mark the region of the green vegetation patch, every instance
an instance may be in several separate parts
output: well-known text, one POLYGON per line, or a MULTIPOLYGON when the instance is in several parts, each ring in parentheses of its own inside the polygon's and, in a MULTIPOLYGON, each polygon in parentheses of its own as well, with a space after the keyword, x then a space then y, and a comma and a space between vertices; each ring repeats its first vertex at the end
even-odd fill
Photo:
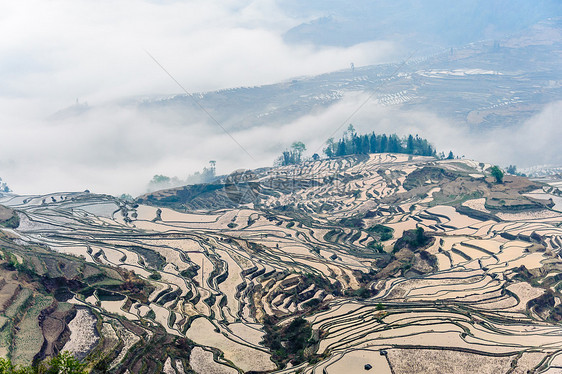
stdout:
POLYGON ((396 241, 394 248, 388 259, 381 258, 376 264, 381 266, 381 270, 376 274, 376 278, 384 278, 399 271, 404 275, 412 273, 415 274, 423 274, 437 269, 437 258, 424 250, 434 242, 435 238, 426 234, 422 227, 416 229, 404 231, 403 236, 396 241))
POLYGON ((73 357, 71 353, 64 351, 52 358, 43 362, 31 365, 28 362, 22 365, 15 364, 9 359, 0 357, 0 374, 33 374, 37 373, 54 374, 86 374, 85 368, 86 364, 80 362, 73 357))
POLYGON ((396 134, 386 135, 388 134, 357 134, 353 126, 350 124, 343 137, 336 142, 332 137, 328 141, 324 153, 329 157, 336 157, 350 155, 359 155, 373 153, 400 153, 425 156, 435 156, 436 152, 432 145, 426 140, 417 136, 409 135, 403 138, 399 138, 396 134))
POLYGON ((166 263, 166 259, 161 255, 157 252, 151 249, 140 246, 128 246, 127 249, 131 251, 135 252, 141 255, 145 261, 145 265, 153 269, 158 270, 162 270, 166 263))
POLYGON ((27 304, 29 300, 32 295, 32 291, 26 288, 21 289, 13 303, 6 309, 5 314, 8 318, 14 318, 18 312, 22 310, 27 304))
POLYGON ((343 226, 354 228, 362 228, 363 226, 363 220, 361 217, 355 216, 356 217, 352 217, 344 218, 340 220, 340 224, 343 226))
POLYGON ((49 307, 53 303, 53 298, 39 295, 34 297, 32 305, 26 312, 18 326, 18 331, 14 338, 13 347, 12 359, 15 364, 25 365, 33 361, 34 356, 40 351, 43 344, 43 336, 41 327, 39 325, 39 316, 43 310, 49 307))
POLYGON ((380 241, 384 241, 392 239, 394 230, 391 228, 380 224, 376 224, 378 225, 373 226, 366 230, 373 236, 377 236, 380 241))
POLYGON ((317 343, 317 338, 313 336, 313 331, 310 323, 301 317, 298 317, 288 324, 282 327, 278 325, 278 321, 276 317, 270 316, 266 316, 264 323, 265 334, 262 343, 272 351, 272 358, 279 367, 285 367, 288 362, 297 365, 305 361, 314 362, 315 355, 314 352, 314 347, 317 343))
POLYGON ((409 191, 415 188, 420 187, 427 186, 426 182, 430 181, 434 184, 441 182, 445 180, 455 180, 458 176, 453 173, 438 167, 426 166, 422 168, 415 170, 407 176, 403 184, 404 188, 409 191))
POLYGON ((397 240, 394 246, 394 252, 406 247, 413 250, 427 246, 432 238, 427 235, 422 227, 417 228, 412 230, 405 230, 402 237, 397 240))
POLYGON ((19 221, 20 223, 19 217, 15 211, 4 206, 0 205, 0 226, 2 226, 8 228, 17 228, 19 225, 19 221))

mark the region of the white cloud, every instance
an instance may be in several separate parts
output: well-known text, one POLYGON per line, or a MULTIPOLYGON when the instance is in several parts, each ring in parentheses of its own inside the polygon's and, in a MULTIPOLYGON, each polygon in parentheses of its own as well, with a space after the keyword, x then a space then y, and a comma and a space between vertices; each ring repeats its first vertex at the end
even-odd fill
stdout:
MULTIPOLYGON (((208 0, 178 1, 145 1, 30 0, 23 2, 2 2, 0 7, 0 130, 2 137, 0 152, 0 175, 17 193, 44 193, 53 191, 90 189, 95 192, 140 194, 153 175, 158 173, 182 178, 206 165, 208 160, 217 160, 219 172, 227 173, 234 169, 270 165, 278 154, 296 140, 304 140, 310 152, 321 151, 324 141, 365 99, 364 94, 349 94, 340 102, 322 111, 302 117, 289 123, 241 130, 232 134, 258 161, 253 161, 224 133, 203 116, 179 122, 173 113, 156 121, 134 107, 98 104, 138 95, 180 93, 179 89, 143 51, 148 49, 190 92, 272 83, 295 76, 316 74, 349 67, 351 60, 358 66, 392 60, 401 53, 400 48, 389 41, 376 41, 347 48, 320 48, 310 45, 291 46, 284 43, 281 34, 303 20, 282 14, 274 1, 208 0), (76 98, 89 102, 93 109, 72 120, 49 121, 44 118, 60 109, 73 104, 76 98)), ((495 130, 477 134, 428 112, 415 112, 380 106, 370 101, 351 121, 360 132, 416 133, 433 141, 438 149, 502 164, 515 163, 522 167, 548 159, 562 160, 556 151, 556 140, 562 135, 556 121, 562 114, 562 103, 554 103, 517 130, 495 130)))
POLYGON ((204 0, 159 2, 125 0, 119 1, 56 0, 52 1, 31 0, 24 2, 4 2, 0 7, 0 54, 2 62, 0 72, 3 82, 0 94, 5 97, 40 97, 56 108, 68 105, 77 97, 96 103, 125 96, 160 93, 176 93, 180 90, 143 51, 148 50, 190 91, 206 91, 221 88, 274 82, 297 75, 315 74, 347 67, 352 60, 358 65, 388 60, 396 51, 391 43, 382 41, 345 48, 318 49, 311 46, 288 46, 282 41, 281 34, 300 20, 285 16, 276 6, 274 1, 214 1, 204 0))
MULTIPOLYGON (((3 137, 3 145, 0 149, 0 174, 17 193, 42 193, 64 190, 83 190, 87 188, 95 192, 141 194, 153 175, 161 174, 183 178, 207 165, 208 160, 217 160, 218 173, 228 173, 236 169, 261 167, 271 165, 276 157, 294 141, 300 140, 306 144, 309 156, 314 152, 321 153, 325 141, 337 129, 336 137, 340 137, 350 121, 359 132, 396 133, 401 136, 411 133, 427 138, 440 150, 447 152, 451 148, 455 154, 502 165, 516 164, 520 167, 543 163, 546 158, 562 163, 562 158, 557 152, 557 143, 562 134, 556 118, 562 118, 562 102, 553 103, 518 128, 503 130, 491 130, 477 133, 427 111, 413 111, 398 107, 385 107, 370 101, 349 121, 345 121, 368 97, 363 93, 349 93, 339 102, 321 111, 301 117, 291 122, 248 128, 231 133, 256 160, 251 159, 220 129, 203 116, 203 121, 195 120, 179 125, 174 113, 155 118, 133 106, 109 105, 91 109, 79 117, 54 121, 16 123, 3 137)), ((12 119, 3 114, 0 123, 8 123, 12 119)))
MULTIPOLYGON (((32 193, 90 188, 99 192, 119 193, 125 191, 137 193, 153 173, 185 174, 199 168, 210 158, 224 157, 223 167, 237 168, 238 158, 225 157, 226 153, 239 152, 236 145, 216 127, 194 123, 182 128, 171 128, 147 118, 135 110, 110 105, 90 111, 73 122, 44 120, 51 114, 74 103, 76 98, 93 106, 132 96, 180 93, 180 89, 144 52, 149 51, 192 93, 228 87, 249 86, 275 82, 295 76, 316 74, 346 68, 352 60, 357 66, 391 60, 399 50, 389 41, 371 42, 347 48, 317 48, 313 46, 289 46, 284 43, 281 35, 302 20, 282 13, 274 0, 254 1, 231 0, 149 1, 30 0, 19 2, 1 2, 0 7, 0 129, 3 142, 0 152, 0 175, 19 193, 32 193)), ((253 140, 244 138, 250 146, 253 140)))

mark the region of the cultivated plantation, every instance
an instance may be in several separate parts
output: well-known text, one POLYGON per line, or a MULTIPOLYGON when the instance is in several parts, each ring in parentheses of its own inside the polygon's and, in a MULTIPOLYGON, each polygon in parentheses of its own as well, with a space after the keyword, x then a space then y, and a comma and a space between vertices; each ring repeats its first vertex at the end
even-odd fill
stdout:
POLYGON ((67 349, 95 372, 130 373, 227 373, 248 372, 356 373, 368 370, 378 373, 472 372, 493 373, 557 372, 562 365, 562 259, 562 213, 556 188, 521 177, 505 175, 501 182, 491 175, 491 165, 471 161, 384 153, 331 158, 292 165, 235 173, 210 184, 181 187, 140 196, 133 202, 85 192, 32 196, 1 195, 0 204, 2 263, 0 271, 0 353, 23 365, 67 349))

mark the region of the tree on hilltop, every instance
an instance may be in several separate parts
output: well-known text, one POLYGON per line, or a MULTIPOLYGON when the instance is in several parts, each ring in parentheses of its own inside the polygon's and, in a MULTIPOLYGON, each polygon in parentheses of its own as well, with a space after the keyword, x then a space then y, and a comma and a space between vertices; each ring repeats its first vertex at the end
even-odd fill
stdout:
POLYGON ((496 165, 490 168, 491 175, 495 178, 497 183, 499 184, 503 183, 503 179, 504 175, 503 171, 496 165))
POLYGON ((304 143, 300 141, 296 141, 292 143, 291 148, 294 152, 296 152, 300 154, 306 150, 306 147, 304 143))
POLYGON ((280 166, 284 166, 298 164, 302 163, 302 156, 306 148, 305 144, 300 141, 296 141, 292 143, 290 150, 285 150, 278 158, 275 163, 280 166))
POLYGON ((402 153, 423 156, 436 156, 435 150, 427 140, 419 137, 418 135, 409 135, 403 138, 398 137, 396 134, 382 134, 378 135, 373 132, 369 134, 357 134, 351 124, 341 138, 336 141, 332 138, 328 139, 324 152, 328 158, 336 157, 374 153, 383 153, 387 152, 394 153, 402 153))
POLYGON ((0 192, 4 192, 9 193, 7 192, 12 192, 12 191, 5 182, 2 181, 2 178, 0 178, 0 192))

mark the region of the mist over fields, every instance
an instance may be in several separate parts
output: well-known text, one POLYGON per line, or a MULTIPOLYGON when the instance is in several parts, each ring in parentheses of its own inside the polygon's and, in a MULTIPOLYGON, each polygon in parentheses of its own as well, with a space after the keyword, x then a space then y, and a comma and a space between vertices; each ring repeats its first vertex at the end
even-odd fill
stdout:
POLYGON ((417 2, 399 1, 386 6, 365 1, 350 4, 342 2, 144 1, 139 2, 33 1, 1 5, 0 123, 3 141, 0 150, 0 175, 16 193, 45 193, 54 191, 90 189, 94 192, 137 195, 145 191, 147 182, 157 173, 182 178, 216 160, 218 173, 228 173, 234 169, 267 166, 296 139, 305 142, 309 155, 320 152, 329 136, 339 137, 349 121, 360 132, 417 133, 433 142, 438 150, 503 165, 514 164, 525 167, 541 164, 562 164, 557 148, 562 110, 560 55, 562 6, 557 1, 505 1, 417 2), (147 55, 147 50, 245 148, 241 148, 183 92, 181 88, 147 55))

